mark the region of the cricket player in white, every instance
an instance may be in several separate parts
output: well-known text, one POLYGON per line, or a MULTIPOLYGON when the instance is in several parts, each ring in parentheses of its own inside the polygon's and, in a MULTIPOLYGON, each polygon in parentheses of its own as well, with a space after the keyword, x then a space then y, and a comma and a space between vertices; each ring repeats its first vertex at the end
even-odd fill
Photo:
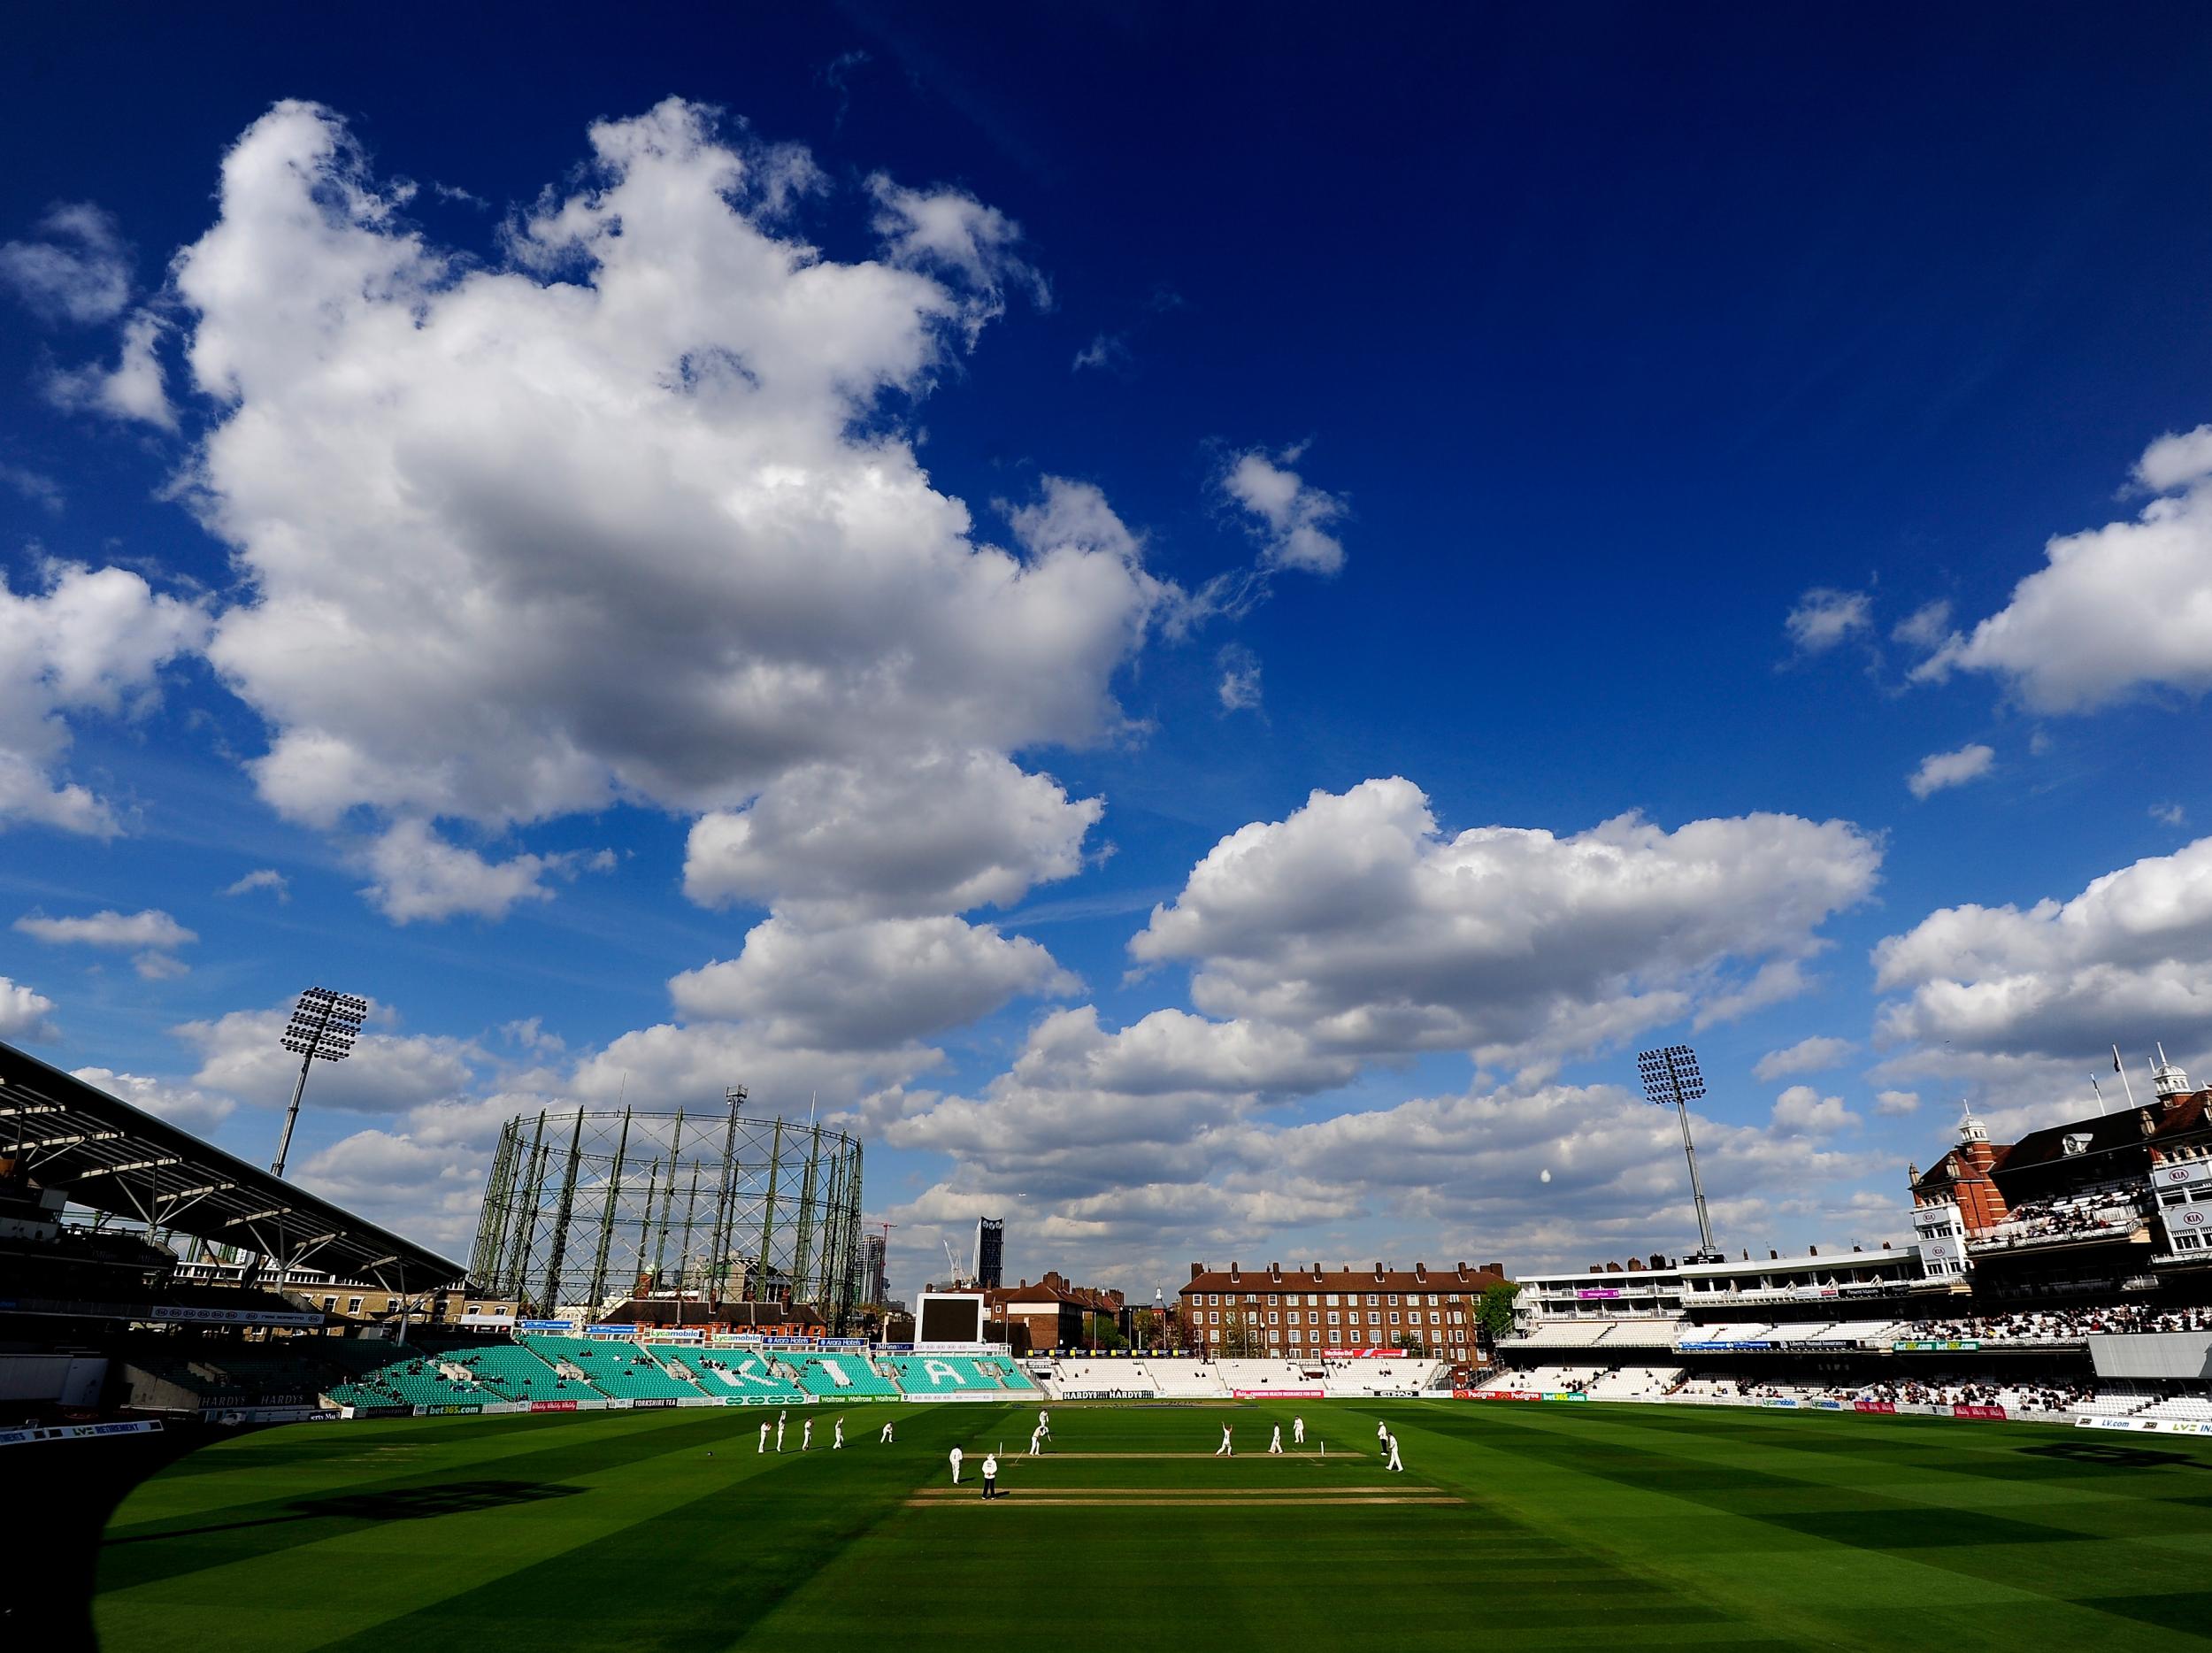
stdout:
POLYGON ((1046 1432, 1044 1426, 1041 1423, 1033 1432, 1029 1441, 1029 1456, 1034 1457, 1041 1454, 1042 1443, 1046 1432))
POLYGON ((810 1450, 813 1421, 810 1418, 803 1420, 801 1452, 810 1450))
POLYGON ((949 1455, 952 1484, 957 1486, 960 1482, 964 1455, 963 1450, 957 1445, 951 1449, 949 1455))
POLYGON ((1302 1416, 1294 1416, 1293 1422, 1293 1445, 1302 1446, 1305 1442, 1305 1427, 1302 1416))
POLYGON ((1048 1437, 1050 1432, 1048 1426, 1048 1411, 1041 1409, 1039 1415, 1039 1429, 1048 1437))
POLYGON ((775 1449, 780 1454, 783 1449, 786 1419, 785 1414, 780 1411, 775 1426, 775 1449))
POLYGON ((841 1417, 833 1421, 833 1449, 841 1449, 844 1443, 843 1436, 842 1420, 841 1417))
POLYGON ((1398 1439, 1394 1435, 1386 1435, 1387 1449, 1387 1457, 1386 1469, 1391 1472, 1404 1472, 1400 1458, 1398 1439))
POLYGON ((1224 1425, 1221 1443, 1213 1456, 1233 1456, 1232 1437, 1232 1426, 1224 1425))
POLYGON ((1273 1426, 1268 1451, 1269 1455, 1283 1455, 1284 1449, 1280 1424, 1277 1424, 1273 1426))
POLYGON ((886 1444, 894 1443, 894 1430, 893 1424, 886 1421, 879 1434, 879 1443, 886 1444))
POLYGON ((760 1425, 759 1443, 758 1450, 762 1455, 766 1452, 771 1425, 764 1418, 760 1425))

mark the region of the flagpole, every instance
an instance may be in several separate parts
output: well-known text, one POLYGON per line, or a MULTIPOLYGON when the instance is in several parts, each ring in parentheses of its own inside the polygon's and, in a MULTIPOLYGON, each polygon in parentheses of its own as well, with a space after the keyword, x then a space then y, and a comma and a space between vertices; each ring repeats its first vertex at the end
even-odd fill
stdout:
POLYGON ((2127 1077, 2120 1055, 2118 1047, 2116 1043, 2112 1048, 2116 1071, 2122 1078, 2130 1109, 2136 1105, 2132 1096, 2131 1086, 2127 1077))

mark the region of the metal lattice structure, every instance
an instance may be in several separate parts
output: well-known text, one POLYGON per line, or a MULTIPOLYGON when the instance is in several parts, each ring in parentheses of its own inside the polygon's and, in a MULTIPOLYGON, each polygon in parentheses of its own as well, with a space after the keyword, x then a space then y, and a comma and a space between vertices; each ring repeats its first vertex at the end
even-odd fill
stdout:
POLYGON ((733 1090, 726 1111, 548 1111, 515 1116, 503 1129, 487 1188, 469 1273, 473 1288, 488 1296, 514 1296, 541 1314, 583 1304, 593 1313, 634 1293, 687 1294, 714 1300, 785 1300, 813 1306, 833 1330, 846 1326, 856 1303, 862 1203, 862 1145, 854 1135, 822 1125, 743 1116, 743 1092, 733 1090))

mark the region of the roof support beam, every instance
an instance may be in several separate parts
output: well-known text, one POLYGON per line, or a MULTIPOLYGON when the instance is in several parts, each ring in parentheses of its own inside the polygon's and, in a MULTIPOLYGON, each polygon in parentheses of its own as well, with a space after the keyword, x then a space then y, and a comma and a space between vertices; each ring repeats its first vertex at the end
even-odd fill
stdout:
POLYGON ((172 1156, 133 1161, 120 1164, 97 1166, 80 1173, 75 1180, 80 1182, 104 1176, 122 1174, 134 1172, 170 1167, 186 1163, 182 1157, 172 1156))

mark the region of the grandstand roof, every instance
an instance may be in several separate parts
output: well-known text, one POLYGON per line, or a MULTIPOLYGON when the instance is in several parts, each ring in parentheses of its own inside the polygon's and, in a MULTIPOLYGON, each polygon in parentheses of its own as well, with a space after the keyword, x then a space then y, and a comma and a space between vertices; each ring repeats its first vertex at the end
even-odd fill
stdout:
POLYGON ((283 1180, 4 1042, 0 1042, 0 1154, 16 1153, 26 1173, 42 1188, 61 1190, 76 1204, 165 1230, 260 1253, 284 1267, 307 1266, 397 1290, 411 1291, 461 1280, 465 1266, 379 1227, 288 1181, 283 1180))
POLYGON ((1339 1293, 1480 1292, 1503 1281, 1502 1272, 1493 1268, 1471 1268, 1464 1264, 1434 1270, 1418 1263, 1411 1271, 1382 1268, 1327 1270, 1317 1265, 1286 1267, 1274 1264, 1249 1269, 1233 1264, 1228 1271, 1217 1271, 1194 1263, 1190 1280, 1181 1289, 1181 1294, 1276 1291, 1339 1293))

